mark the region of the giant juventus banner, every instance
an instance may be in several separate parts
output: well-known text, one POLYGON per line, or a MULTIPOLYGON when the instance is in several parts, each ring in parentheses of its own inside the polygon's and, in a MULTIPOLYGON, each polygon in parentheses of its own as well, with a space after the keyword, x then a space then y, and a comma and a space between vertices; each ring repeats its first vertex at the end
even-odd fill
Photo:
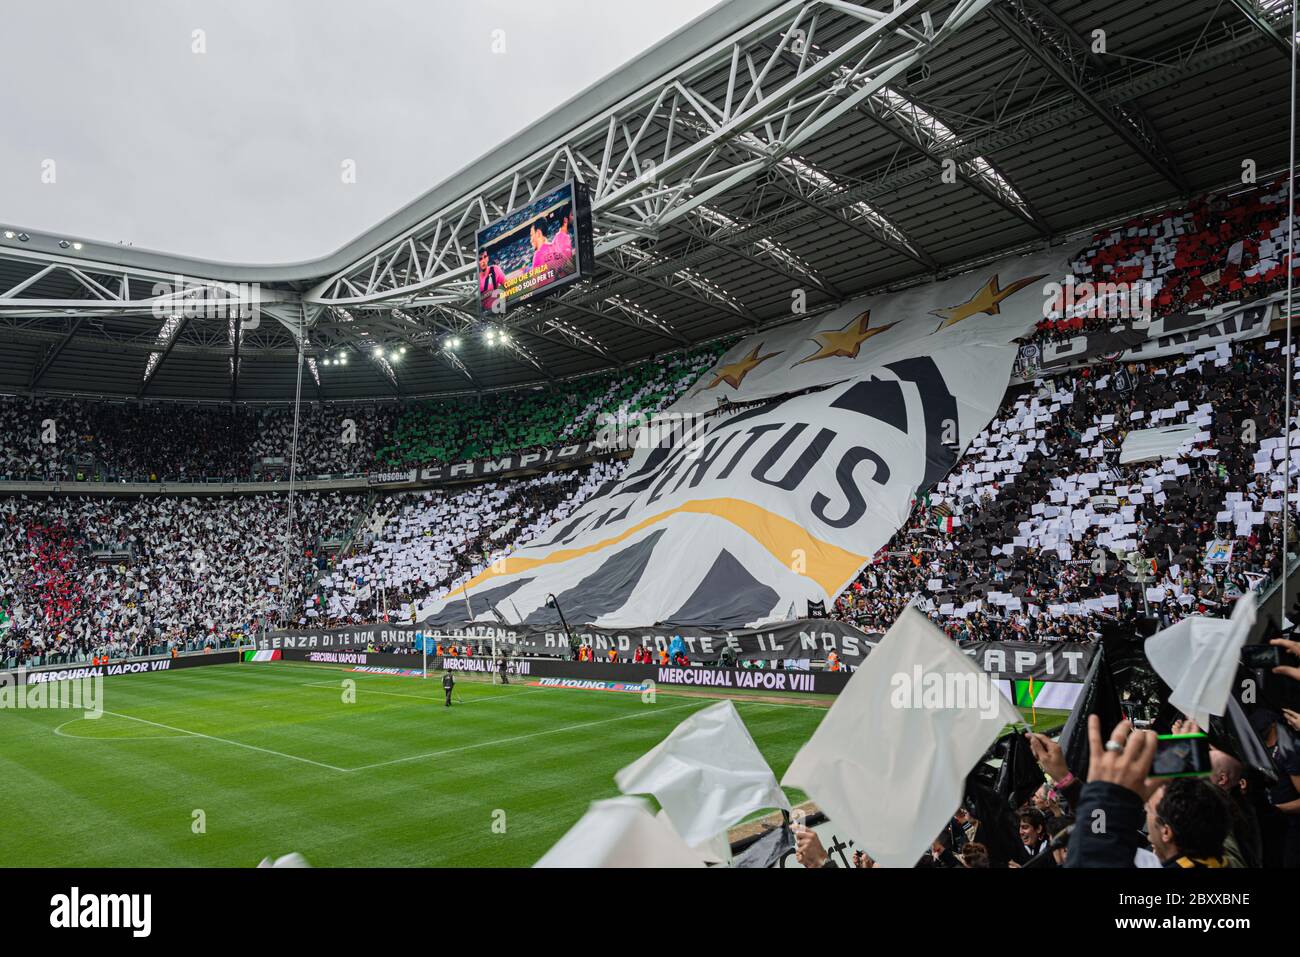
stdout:
MULTIPOLYGON (((847 371, 853 376, 833 385, 759 407, 710 416, 694 415, 673 442, 647 444, 635 451, 623 476, 586 501, 572 516, 526 546, 495 562, 468 583, 418 609, 420 623, 435 627, 461 620, 492 622, 499 610, 525 626, 554 628, 561 619, 619 629, 655 622, 668 627, 752 628, 797 614, 816 602, 830 603, 907 519, 914 495, 942 479, 974 436, 987 425, 1003 397, 1017 350, 1008 340, 1030 329, 1040 312, 1042 272, 991 273, 969 296, 928 314, 875 327, 869 310, 834 335, 808 327, 780 388, 814 388, 847 371), (908 325, 911 337, 892 346, 875 344, 874 331, 908 325), (1032 304, 1012 308, 1008 302, 1019 289, 1032 304)), ((735 395, 758 359, 731 370, 735 395)))
POLYGON ((636 450, 623 476, 586 501, 573 515, 530 544, 497 561, 463 587, 418 609, 420 623, 435 625, 457 620, 493 621, 495 607, 530 626, 555 626, 561 610, 568 620, 621 629, 658 621, 668 626, 747 627, 787 618, 815 602, 829 603, 906 521, 914 494, 942 480, 967 444, 990 420, 1007 385, 1015 347, 968 345, 873 366, 861 377, 818 392, 737 413, 696 419, 682 442, 636 450))

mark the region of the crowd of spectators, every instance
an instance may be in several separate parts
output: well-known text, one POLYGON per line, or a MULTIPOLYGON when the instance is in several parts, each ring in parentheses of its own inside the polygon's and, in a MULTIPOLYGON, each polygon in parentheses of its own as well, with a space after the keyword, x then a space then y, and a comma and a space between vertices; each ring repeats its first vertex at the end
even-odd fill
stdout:
MULTIPOLYGON (((659 411, 674 401, 714 361, 724 345, 715 343, 613 372, 599 373, 550 386, 418 403, 404 407, 394 403, 302 404, 297 425, 297 476, 356 475, 378 470, 469 461, 542 448, 596 436, 599 416, 659 411)), ((293 460, 294 416, 292 407, 210 406, 157 402, 107 401, 75 398, 0 396, 0 480, 79 480, 147 482, 216 479, 224 481, 283 480, 293 460)))
MULTIPOLYGON (((1087 737, 1078 767, 1070 767, 1071 742, 1036 732, 1009 735, 992 750, 1012 772, 990 774, 988 767, 978 766, 967 779, 966 795, 954 816, 918 862, 917 867, 1045 869, 1068 868, 1163 868, 1180 870, 1300 867, 1300 711, 1260 707, 1252 712, 1245 734, 1254 734, 1266 753, 1265 766, 1251 766, 1210 734, 1208 746, 1209 765, 1196 774, 1177 776, 1157 773, 1157 731, 1124 720, 1104 729, 1100 715, 1093 714, 1079 732, 1087 737)), ((860 851, 836 861, 813 829, 796 827, 796 859, 805 867, 873 868, 876 862, 860 851)), ((1285 663, 1276 669, 1279 682, 1300 683, 1300 641, 1273 639, 1285 663)), ((1170 734, 1201 735, 1204 731, 1186 717, 1172 717, 1167 724, 1170 734)))
MULTIPOLYGON (((917 503, 910 519, 836 603, 834 615, 882 632, 908 603, 916 603, 956 640, 1091 640, 1106 626, 1152 615, 1166 625, 1189 614, 1220 615, 1236 596, 1269 582, 1278 566, 1280 541, 1282 349, 1274 338, 1112 368, 1091 366, 1013 392, 949 477, 917 503), (1163 461, 1120 465, 1119 453, 1129 428, 1184 424, 1196 430, 1191 440, 1163 461)), ((289 622, 321 626, 410 617, 412 609, 468 579, 567 515, 622 466, 611 460, 588 468, 446 490, 380 495, 363 511, 363 496, 299 494, 299 526, 289 552, 297 561, 316 548, 308 578, 290 597, 277 581, 286 547, 276 515, 284 510, 283 497, 114 499, 88 497, 2 500, 0 604, 11 624, 3 639, 6 651, 35 655, 72 647, 83 653, 98 640, 117 650, 289 622), (341 538, 355 526, 353 546, 345 556, 325 556, 317 543, 341 538), (212 557, 209 573, 194 577, 191 549, 212 557)))
POLYGON ((282 622, 285 612, 299 606, 317 542, 348 530, 365 497, 340 493, 296 496, 294 531, 286 536, 287 506, 285 496, 254 495, 204 498, 12 497, 0 500, 0 604, 7 625, 0 633, 0 665, 13 665, 84 660, 98 656, 124 657, 225 644, 282 622))
POLYGON ((465 400, 433 400, 410 407, 399 417, 390 442, 378 451, 378 461, 387 468, 421 466, 496 457, 513 452, 524 452, 596 437, 602 414, 616 419, 640 412, 660 412, 695 382, 703 371, 713 364, 726 346, 720 342, 619 370, 592 375, 537 389, 486 394, 465 400))
POLYGON ((1230 302, 1249 302, 1285 288, 1287 271, 1282 263, 1288 239, 1285 177, 1247 190, 1200 196, 1181 209, 1144 216, 1097 233, 1072 261, 1064 284, 1081 293, 1085 287, 1117 285, 1120 298, 1073 296, 1060 303, 1041 321, 1030 340, 1039 343, 1060 342, 1074 336, 1112 328, 1119 321, 1151 319, 1208 308, 1230 302))
MULTIPOLYGON (((292 459, 293 408, 181 405, 174 403, 109 402, 74 398, 0 396, 0 479, 156 482, 182 480, 254 481, 284 479, 292 459)), ((395 414, 393 405, 318 406, 305 404, 301 407, 298 434, 298 475, 359 473, 373 468, 376 450, 389 434, 395 414)))
MULTIPOLYGON (((1089 367, 1012 393, 948 478, 915 504, 912 517, 836 603, 835 615, 881 632, 913 601, 957 640, 1087 640, 1098 637, 1103 625, 1151 615, 1167 625, 1189 614, 1222 615, 1232 600, 1252 587, 1266 587, 1281 565, 1283 353, 1279 339, 1263 339, 1182 356, 1112 367, 1089 367), (1178 451, 1156 462, 1118 463, 1129 430, 1184 425, 1194 430, 1178 451)), ((1294 529, 1297 509, 1294 493, 1290 504, 1294 529)), ((1292 443, 1300 451, 1300 430, 1292 443)))
POLYGON ((533 477, 478 484, 463 490, 409 492, 379 499, 362 525, 362 542, 354 552, 321 571, 298 619, 300 624, 330 627, 384 619, 409 622, 413 610, 477 575, 493 562, 505 558, 519 546, 543 534, 551 525, 566 518, 581 502, 618 474, 622 462, 606 460, 578 469, 549 472, 533 477))

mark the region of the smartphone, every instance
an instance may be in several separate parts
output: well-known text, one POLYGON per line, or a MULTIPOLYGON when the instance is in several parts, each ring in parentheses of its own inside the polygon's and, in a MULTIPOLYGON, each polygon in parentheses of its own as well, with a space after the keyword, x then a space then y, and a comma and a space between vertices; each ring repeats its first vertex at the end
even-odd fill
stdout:
POLYGON ((1204 733, 1158 735, 1157 748, 1150 776, 1157 778, 1177 778, 1205 776, 1211 774, 1211 767, 1208 737, 1204 733))
POLYGON ((1281 647, 1265 644, 1245 645, 1241 650, 1241 659, 1244 666, 1250 669, 1257 669, 1268 670, 1281 665, 1281 647))

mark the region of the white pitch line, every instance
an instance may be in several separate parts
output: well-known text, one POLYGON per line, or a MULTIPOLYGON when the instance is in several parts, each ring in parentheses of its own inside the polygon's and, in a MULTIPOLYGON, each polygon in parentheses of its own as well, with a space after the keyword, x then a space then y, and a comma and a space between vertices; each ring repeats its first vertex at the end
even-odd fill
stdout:
POLYGON ((95 720, 82 717, 70 719, 53 728, 53 733, 57 736, 72 740, 93 741, 137 741, 144 740, 153 741, 184 740, 185 736, 181 735, 159 736, 79 736, 64 732, 62 729, 73 723, 84 720, 95 720))
POLYGON ((175 732, 231 745, 292 760, 343 773, 348 773, 351 769, 338 767, 306 758, 253 745, 172 726, 120 713, 104 710, 105 714, 127 719, 175 732))
POLYGON ((666 708, 658 708, 654 711, 644 710, 636 713, 588 722, 581 723, 485 742, 379 762, 350 769, 355 772, 401 763, 515 742, 540 736, 565 732, 573 730, 641 717, 651 714, 677 710, 687 707, 699 707, 698 702, 692 701, 687 703, 666 708))

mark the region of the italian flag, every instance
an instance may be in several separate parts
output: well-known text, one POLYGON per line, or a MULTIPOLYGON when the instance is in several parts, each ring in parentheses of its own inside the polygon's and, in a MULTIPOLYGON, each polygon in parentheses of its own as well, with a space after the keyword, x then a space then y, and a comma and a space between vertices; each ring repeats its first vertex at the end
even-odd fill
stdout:
POLYGON ((13 625, 13 621, 5 607, 0 607, 0 633, 9 630, 13 625))
POLYGON ((250 650, 244 650, 243 657, 243 661, 251 661, 260 662, 281 660, 282 656, 280 650, 250 650))

